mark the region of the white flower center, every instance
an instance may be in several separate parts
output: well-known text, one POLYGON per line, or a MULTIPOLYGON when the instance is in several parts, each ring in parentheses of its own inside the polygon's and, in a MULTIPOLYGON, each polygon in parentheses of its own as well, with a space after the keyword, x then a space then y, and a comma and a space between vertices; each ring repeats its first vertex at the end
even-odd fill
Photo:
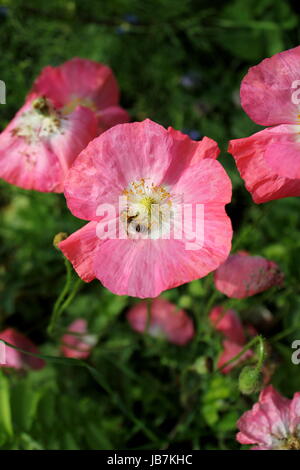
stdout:
POLYGON ((141 180, 130 183, 129 187, 123 191, 123 195, 125 203, 124 208, 121 213, 121 218, 128 236, 131 238, 150 238, 155 239, 160 238, 170 232, 170 228, 172 217, 172 197, 168 190, 162 186, 157 186, 148 178, 142 178, 141 180))
POLYGON ((51 105, 44 96, 36 99, 32 103, 32 107, 19 116, 17 127, 12 130, 13 135, 24 138, 28 144, 36 143, 45 138, 49 138, 55 135, 63 133, 62 125, 66 118, 62 118, 59 113, 51 105))

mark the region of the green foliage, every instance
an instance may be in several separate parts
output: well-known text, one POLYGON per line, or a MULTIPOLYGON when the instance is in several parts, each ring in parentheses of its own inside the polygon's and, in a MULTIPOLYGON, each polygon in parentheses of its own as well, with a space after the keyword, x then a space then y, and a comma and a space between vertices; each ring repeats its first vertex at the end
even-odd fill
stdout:
POLYGON ((52 246, 53 236, 59 232, 72 233, 83 224, 67 210, 63 195, 43 194, 22 190, 0 182, 0 330, 9 325, 16 327, 38 344, 44 354, 59 355, 59 337, 71 321, 79 316, 87 319, 90 331, 99 340, 88 362, 91 369, 48 361, 43 371, 23 373, 0 370, 0 448, 5 449, 131 449, 153 448, 238 449, 235 437, 237 418, 251 406, 257 395, 245 397, 238 390, 239 366, 226 376, 214 370, 222 347, 221 338, 210 326, 206 316, 213 305, 222 303, 237 310, 243 319, 250 321, 273 345, 265 365, 276 369, 272 382, 288 396, 300 389, 299 369, 291 363, 290 341, 300 335, 299 200, 295 198, 272 202, 261 206, 253 204, 226 149, 228 139, 248 136, 259 128, 247 118, 238 103, 239 84, 248 67, 278 51, 295 46, 299 41, 298 18, 292 2, 268 0, 199 1, 193 0, 103 0, 55 0, 48 2, 33 0, 6 0, 7 13, 0 12, 1 78, 7 84, 7 105, 1 105, 0 125, 2 129, 19 108, 39 71, 48 64, 57 65, 75 55, 104 62, 112 67, 120 84, 122 105, 128 109, 134 121, 148 117, 166 126, 198 131, 217 140, 223 151, 221 159, 234 184, 233 200, 228 209, 235 231, 234 250, 241 249, 270 258, 280 265, 286 276, 285 286, 241 301, 229 300, 214 290, 211 276, 167 292, 162 295, 190 313, 197 327, 197 336, 189 345, 180 347, 132 331, 126 321, 126 310, 137 301, 131 298, 114 296, 96 281, 80 287, 79 294, 60 316, 56 337, 50 339, 47 330, 53 305, 64 286, 65 269, 61 254, 52 246), (129 14, 137 16, 133 22, 129 14))

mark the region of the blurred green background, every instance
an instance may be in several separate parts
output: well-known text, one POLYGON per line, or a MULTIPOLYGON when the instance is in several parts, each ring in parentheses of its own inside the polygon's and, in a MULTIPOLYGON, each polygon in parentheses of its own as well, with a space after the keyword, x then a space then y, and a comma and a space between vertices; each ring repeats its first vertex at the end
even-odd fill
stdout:
MULTIPOLYGON (((235 308, 243 319, 248 319, 273 344, 267 363, 274 372, 272 383, 288 396, 300 389, 300 369, 290 363, 290 342, 300 336, 299 199, 287 199, 256 206, 245 189, 231 157, 226 152, 228 139, 247 136, 259 128, 247 118, 239 104, 239 84, 247 69, 267 56, 300 44, 299 4, 283 0, 236 0, 232 1, 186 0, 101 0, 53 0, 49 2, 10 0, 0 6, 0 79, 6 82, 8 104, 0 106, 0 124, 2 130, 21 105, 34 79, 45 65, 58 65, 74 55, 106 63, 113 69, 121 89, 121 102, 135 120, 150 118, 164 125, 183 130, 196 140, 205 135, 216 139, 222 149, 221 161, 229 173, 233 183, 233 201, 227 208, 234 227, 234 249, 244 249, 277 262, 285 273, 285 288, 271 290, 243 301, 229 300, 215 292, 211 276, 165 293, 165 297, 187 310, 194 320, 198 330, 197 338, 185 347, 178 347, 163 341, 134 333, 126 322, 126 310, 137 300, 112 295, 96 281, 83 286, 60 320, 62 329, 78 316, 88 319, 90 331, 97 335, 99 342, 88 362, 98 371, 97 380, 83 368, 49 362, 43 370, 26 374, 0 371, 0 449, 240 449, 235 441, 236 421, 258 396, 246 397, 240 394, 237 384, 239 368, 227 376, 211 372, 210 363, 216 361, 221 348, 221 337, 208 325, 207 314, 212 305, 221 304, 235 308), (273 336, 283 331, 280 341, 273 336)), ((74 232, 82 223, 67 211, 63 195, 43 194, 19 189, 0 181, 0 330, 11 325, 26 334, 47 354, 58 355, 58 340, 49 339, 46 331, 53 305, 64 284, 65 271, 62 256, 51 244, 56 232, 74 232)))

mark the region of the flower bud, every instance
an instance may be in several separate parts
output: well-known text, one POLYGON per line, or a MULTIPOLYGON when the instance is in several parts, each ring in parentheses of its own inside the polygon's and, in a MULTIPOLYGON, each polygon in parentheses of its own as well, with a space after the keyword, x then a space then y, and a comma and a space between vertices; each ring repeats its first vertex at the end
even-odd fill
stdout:
POLYGON ((69 235, 65 232, 60 232, 55 235, 53 240, 53 244, 56 249, 58 249, 58 245, 61 241, 65 240, 68 236, 69 235))
POLYGON ((261 386, 261 375, 260 370, 252 366, 247 366, 242 369, 242 370, 239 376, 239 389, 243 394, 248 395, 249 395, 256 392, 260 390, 261 386))

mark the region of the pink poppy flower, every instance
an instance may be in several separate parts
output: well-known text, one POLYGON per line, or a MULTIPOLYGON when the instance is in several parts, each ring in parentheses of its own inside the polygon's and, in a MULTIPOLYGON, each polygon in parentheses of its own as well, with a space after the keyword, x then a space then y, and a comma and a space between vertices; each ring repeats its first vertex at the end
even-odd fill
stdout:
POLYGON ((63 114, 69 114, 73 112, 77 106, 84 106, 96 113, 98 121, 99 133, 117 124, 121 123, 128 122, 129 116, 127 112, 119 106, 119 101, 120 95, 117 81, 111 69, 107 65, 90 60, 75 57, 59 66, 55 67, 49 66, 45 67, 34 83, 32 92, 36 94, 49 97, 57 108, 61 109, 63 114))
MULTIPOLYGON (((194 335, 194 327, 191 319, 184 310, 178 310, 176 306, 163 298, 157 298, 159 299, 154 299, 151 305, 151 313, 149 325, 147 332, 152 336, 163 337, 172 343, 179 345, 184 345, 192 339, 194 335)), ((147 304, 145 301, 137 304, 128 311, 127 318, 132 328, 136 331, 143 333, 145 332, 147 325, 147 304)))
POLYGON ((64 356, 69 358, 84 359, 88 358, 94 345, 95 345, 97 340, 95 336, 88 333, 87 324, 86 320, 79 318, 74 321, 68 328, 68 333, 64 334, 61 340, 61 351, 64 356))
POLYGON ((299 135, 300 115, 300 68, 299 64, 300 56, 300 46, 283 52, 262 61, 259 65, 250 68, 241 85, 241 104, 246 112, 256 123, 266 126, 275 126, 257 133, 247 138, 243 138, 230 141, 229 151, 234 157, 241 176, 245 181, 246 187, 256 203, 261 203, 276 199, 293 196, 300 196, 300 139, 299 135))
MULTIPOLYGON (((221 332, 226 338, 222 341, 223 349, 218 361, 218 368, 221 368, 222 366, 241 352, 246 343, 246 338, 243 326, 236 312, 230 309, 225 312, 223 306, 218 306, 213 308, 209 316, 212 323, 216 330, 221 332)), ((248 350, 236 361, 223 368, 221 372, 225 374, 229 373, 232 369, 252 356, 253 354, 252 350, 248 350)), ((250 336, 256 336, 256 332, 252 327, 246 330, 250 336)))
POLYGON ((270 385, 263 390, 260 394, 258 403, 254 404, 252 409, 244 413, 237 423, 237 425, 240 431, 237 435, 237 440, 242 444, 254 444, 253 450, 300 450, 300 434, 299 430, 300 418, 300 392, 296 393, 291 401, 280 394, 270 385))
POLYGON ((245 298, 262 292, 274 286, 281 286, 283 282, 283 276, 277 264, 262 257, 249 255, 244 252, 231 255, 228 258, 216 271, 214 275, 214 280, 216 289, 231 298, 245 298))
MULTIPOLYGON (((45 364, 43 360, 39 358, 22 353, 17 350, 6 345, 1 347, 1 352, 3 353, 1 359, 0 367, 13 368, 18 370, 35 369, 39 369, 43 368, 45 364)), ((38 348, 26 337, 24 335, 13 328, 8 328, 1 332, 0 333, 0 341, 3 340, 19 348, 38 355, 39 351, 38 348)))
POLYGON ((36 81, 31 92, 27 96, 25 103, 0 136, 0 177, 10 183, 26 189, 32 189, 44 192, 62 192, 65 175, 77 156, 97 134, 116 123, 127 121, 128 117, 127 113, 117 106, 118 98, 118 90, 116 82, 109 68, 101 64, 82 59, 75 58, 56 68, 46 67, 36 81))
MULTIPOLYGON (((97 277, 111 292, 120 295, 128 295, 142 298, 156 297, 163 291, 204 276, 218 267, 227 257, 231 246, 232 228, 224 207, 231 199, 231 183, 220 163, 216 161, 219 151, 216 143, 207 137, 199 142, 193 141, 187 136, 171 128, 167 129, 149 120, 141 122, 117 125, 92 141, 76 160, 69 172, 65 187, 65 194, 68 206, 74 215, 91 222, 59 244, 60 248, 73 265, 79 276, 88 282, 97 277), (188 229, 184 228, 181 238, 177 239, 171 229, 173 212, 179 200, 193 209, 200 203, 204 209, 204 215, 200 221, 204 227, 204 237, 196 241, 192 249, 187 249, 188 229), (97 221, 109 220, 107 239, 97 236, 97 221), (99 209, 105 204, 114 209, 113 214, 101 219, 99 209), (148 216, 154 206, 158 209, 157 217, 151 225, 148 216), (127 207, 119 208, 119 197, 127 198, 127 207)), ((198 211, 192 210, 190 225, 195 226, 198 211)))

